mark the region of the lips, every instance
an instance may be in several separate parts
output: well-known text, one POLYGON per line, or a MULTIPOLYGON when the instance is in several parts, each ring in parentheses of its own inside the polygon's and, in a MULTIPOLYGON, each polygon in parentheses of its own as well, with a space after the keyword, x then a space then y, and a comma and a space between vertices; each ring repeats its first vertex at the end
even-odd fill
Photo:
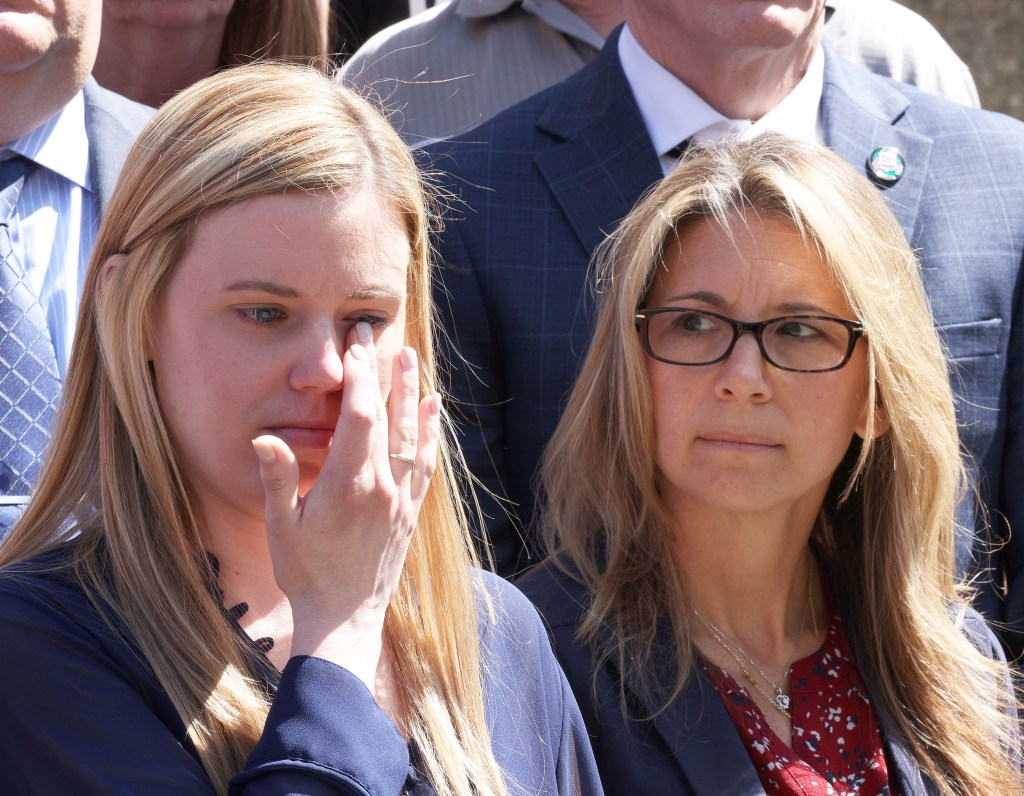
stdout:
POLYGON ((324 421, 297 421, 278 426, 268 427, 267 432, 280 438, 292 449, 303 449, 320 450, 330 448, 335 430, 335 425, 324 421))
POLYGON ((774 450, 783 447, 776 439, 757 433, 753 433, 730 431, 709 431, 699 435, 698 439, 707 444, 724 449, 750 452, 774 450))

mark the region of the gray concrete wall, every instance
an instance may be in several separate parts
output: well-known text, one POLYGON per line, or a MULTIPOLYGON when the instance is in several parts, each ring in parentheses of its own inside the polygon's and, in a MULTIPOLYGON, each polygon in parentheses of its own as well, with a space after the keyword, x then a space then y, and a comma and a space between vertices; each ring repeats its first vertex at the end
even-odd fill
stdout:
POLYGON ((900 0, 904 4, 930 21, 971 69, 984 108, 999 111, 1024 120, 1024 0, 900 0))

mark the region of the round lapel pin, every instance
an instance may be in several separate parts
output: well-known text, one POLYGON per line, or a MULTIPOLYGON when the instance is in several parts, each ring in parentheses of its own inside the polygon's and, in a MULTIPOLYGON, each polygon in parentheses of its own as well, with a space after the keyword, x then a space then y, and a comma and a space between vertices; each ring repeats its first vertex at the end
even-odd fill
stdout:
POLYGON ((883 184, 890 185, 898 181, 904 173, 906 165, 904 157, 896 147, 884 146, 876 149, 870 154, 867 164, 869 173, 877 180, 883 184))

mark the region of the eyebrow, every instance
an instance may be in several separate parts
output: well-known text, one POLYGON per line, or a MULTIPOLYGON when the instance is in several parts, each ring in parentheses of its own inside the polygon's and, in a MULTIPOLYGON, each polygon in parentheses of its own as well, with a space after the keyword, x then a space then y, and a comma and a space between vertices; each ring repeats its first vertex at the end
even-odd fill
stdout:
MULTIPOLYGON (((239 292, 250 291, 267 293, 284 298, 301 298, 301 293, 293 288, 276 282, 261 280, 240 280, 227 285, 224 289, 229 292, 239 292)), ((405 294, 389 286, 383 285, 372 285, 360 288, 347 295, 347 299, 360 301, 386 299, 401 300, 405 294)))
MULTIPOLYGON (((791 314, 819 314, 831 316, 838 315, 835 311, 815 304, 803 302, 785 302, 774 306, 772 313, 791 314)), ((719 294, 708 291, 696 291, 669 297, 666 302, 678 302, 690 300, 696 300, 710 305, 720 310, 728 308, 728 302, 719 294)))

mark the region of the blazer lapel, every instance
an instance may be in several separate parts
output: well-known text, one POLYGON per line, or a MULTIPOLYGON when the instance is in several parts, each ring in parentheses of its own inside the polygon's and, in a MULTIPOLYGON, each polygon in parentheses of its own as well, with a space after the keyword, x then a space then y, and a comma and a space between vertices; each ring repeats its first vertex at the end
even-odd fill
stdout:
POLYGON ((658 679, 635 692, 649 715, 654 715, 653 725, 670 750, 695 794, 728 794, 732 796, 764 796, 765 792, 741 739, 716 690, 699 666, 692 673, 682 693, 664 708, 665 695, 671 692, 671 685, 662 674, 674 671, 676 662, 667 652, 672 648, 668 641, 671 630, 665 622, 659 625, 656 657, 651 666, 658 679))
POLYGON ((580 241, 588 252, 592 252, 632 208, 642 194, 662 177, 661 168, 617 55, 619 30, 611 35, 596 58, 575 76, 560 84, 551 92, 549 103, 538 119, 537 127, 546 133, 562 140, 560 144, 543 152, 535 159, 540 172, 580 241))
POLYGON ((933 142, 931 138, 898 126, 900 119, 910 104, 910 100, 883 80, 854 65, 845 62, 825 43, 826 60, 822 102, 825 143, 862 173, 867 174, 867 161, 873 151, 884 146, 895 147, 903 155, 906 165, 902 177, 891 186, 879 186, 901 225, 908 241, 912 241, 933 142))
POLYGON ((135 138, 135 133, 130 131, 103 106, 98 84, 90 76, 84 88, 86 129, 89 142, 89 153, 92 185, 96 200, 99 217, 102 218, 110 199, 126 154, 135 138))

